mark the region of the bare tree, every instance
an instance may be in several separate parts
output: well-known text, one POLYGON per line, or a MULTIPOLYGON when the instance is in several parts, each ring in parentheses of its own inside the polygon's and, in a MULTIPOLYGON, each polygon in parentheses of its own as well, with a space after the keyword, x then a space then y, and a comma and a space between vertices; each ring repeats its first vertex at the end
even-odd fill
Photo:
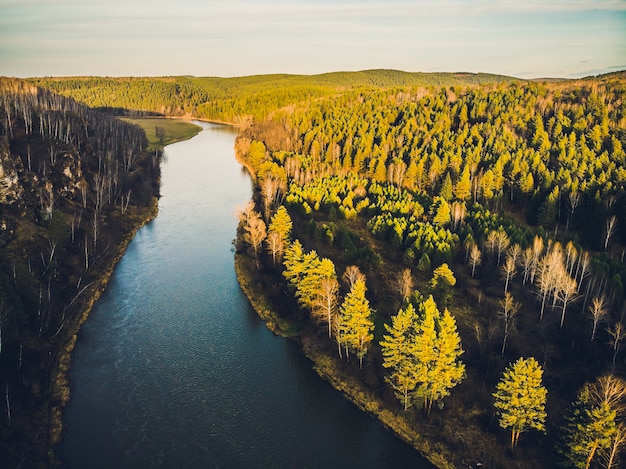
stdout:
POLYGON ((532 248, 528 247, 530 248, 525 249, 522 256, 521 261, 521 265, 523 269, 523 278, 522 283, 524 286, 531 276, 531 272, 534 266, 534 258, 532 248))
POLYGON ((591 337, 591 341, 593 342, 597 330, 597 326, 599 322, 608 312, 606 302, 604 297, 597 297, 592 300, 589 310, 592 317, 593 324, 591 337))
POLYGON ((461 203, 456 201, 451 204, 451 221, 452 231, 457 231, 459 228, 465 216, 466 206, 465 208, 465 203, 461 203))
POLYGON ((616 458, 626 443, 626 424, 621 422, 616 425, 616 430, 607 453, 602 453, 602 456, 605 462, 606 469, 611 469, 614 467, 621 467, 617 465, 621 462, 616 458))
POLYGON ((607 219, 606 222, 605 230, 604 249, 606 250, 608 247, 611 238, 615 232, 617 219, 615 215, 614 215, 607 219))
POLYGON ((347 284, 348 288, 351 289, 357 280, 361 280, 365 283, 365 276, 360 270, 358 266, 354 265, 349 265, 351 266, 347 266, 342 278, 347 284))
POLYGON ((282 203, 284 193, 286 192, 286 184, 284 180, 272 174, 267 174, 262 180, 260 185, 261 187, 261 193, 263 201, 264 214, 265 220, 269 222, 271 213, 273 207, 278 206, 282 203))
POLYGON ((574 190, 569 193, 568 201, 570 209, 568 217, 566 223, 566 231, 568 231, 570 222, 574 212, 579 204, 580 202, 580 194, 579 192, 574 190))
POLYGON ((612 366, 616 366, 615 365, 616 358, 621 348, 621 344, 626 337, 626 330, 621 322, 617 322, 611 327, 609 327, 608 332, 611 338, 610 342, 609 342, 613 350, 612 366))
POLYGON ((506 292, 505 293, 504 299, 500 300, 500 304, 502 309, 499 313, 503 319, 504 323, 504 334, 501 352, 501 355, 504 356, 505 352, 506 343, 510 332, 513 328, 514 324, 514 318, 516 314, 519 310, 521 305, 516 301, 510 293, 506 292))
POLYGON ((611 409, 619 416, 623 416, 626 409, 626 381, 613 375, 607 375, 598 378, 594 383, 589 386, 590 396, 593 401, 597 403, 603 403, 608 404, 611 409))
POLYGON ((282 237, 280 233, 274 231, 270 231, 267 237, 266 244, 268 250, 272 256, 273 261, 273 265, 276 266, 276 259, 281 260, 284 249, 284 242, 282 237))
POLYGON ((516 273, 516 264, 514 258, 510 256, 507 256, 506 260, 502 267, 502 274, 505 278, 505 285, 504 289, 505 295, 508 291, 508 288, 510 279, 514 277, 516 273))
POLYGON ((321 281, 312 310, 312 314, 313 318, 320 322, 325 321, 328 327, 328 337, 331 338, 333 330, 333 323, 337 314, 338 295, 339 285, 336 278, 326 278, 321 281))
POLYGON ((260 269, 259 258, 259 251, 261 246, 267 235, 265 222, 261 218, 261 216, 255 211, 253 210, 247 214, 247 218, 243 227, 245 232, 244 237, 245 241, 253 248, 257 269, 260 269))
POLYGON ((568 304, 574 301, 578 298, 577 293, 578 289, 576 281, 568 275, 564 269, 560 269, 557 279, 557 286, 555 290, 555 297, 561 301, 562 307, 560 325, 561 328, 564 322, 564 318, 566 313, 566 308, 568 304))
POLYGON ((474 277, 475 273, 475 269, 477 265, 480 265, 481 261, 481 253, 478 247, 475 243, 473 243, 470 252, 469 257, 470 263, 472 267, 472 277, 474 277))
POLYGON ((413 286, 413 281, 411 271, 409 268, 405 268, 399 273, 397 280, 397 286, 403 302, 406 302, 410 296, 412 292, 413 286))
POLYGON ((507 249, 510 243, 508 236, 504 230, 500 229, 498 231, 494 230, 489 232, 487 239, 485 243, 485 248, 489 249, 493 255, 494 251, 497 251, 497 264, 500 265, 502 253, 507 249))

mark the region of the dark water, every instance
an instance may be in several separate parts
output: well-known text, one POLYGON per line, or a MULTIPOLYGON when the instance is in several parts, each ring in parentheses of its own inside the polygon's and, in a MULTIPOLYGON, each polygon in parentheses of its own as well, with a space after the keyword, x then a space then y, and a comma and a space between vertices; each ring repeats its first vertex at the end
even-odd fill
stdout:
POLYGON ((224 126, 202 124, 205 130, 191 140, 168 146, 163 171, 159 217, 138 232, 116 270, 106 291, 79 334, 70 375, 72 396, 65 414, 65 433, 58 455, 70 468, 206 467, 431 467, 412 448, 398 440, 319 378, 293 342, 272 335, 251 310, 236 281, 231 244, 236 228, 236 210, 250 198, 251 182, 233 158, 234 130, 224 126))

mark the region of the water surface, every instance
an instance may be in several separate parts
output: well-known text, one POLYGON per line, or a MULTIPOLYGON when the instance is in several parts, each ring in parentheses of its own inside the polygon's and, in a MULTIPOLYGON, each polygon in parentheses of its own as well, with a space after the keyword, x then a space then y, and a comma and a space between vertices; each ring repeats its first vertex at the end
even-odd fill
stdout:
POLYGON ((236 212, 251 196, 251 182, 234 159, 233 148, 236 131, 226 126, 202 123, 204 130, 193 139, 166 147, 158 218, 140 230, 117 267, 106 290, 79 333, 70 373, 71 399, 64 415, 65 433, 58 453, 67 468, 209 467, 430 467, 413 448, 397 439, 372 418, 355 407, 319 377, 293 341, 274 336, 250 308, 236 281, 232 245, 236 230, 236 212))

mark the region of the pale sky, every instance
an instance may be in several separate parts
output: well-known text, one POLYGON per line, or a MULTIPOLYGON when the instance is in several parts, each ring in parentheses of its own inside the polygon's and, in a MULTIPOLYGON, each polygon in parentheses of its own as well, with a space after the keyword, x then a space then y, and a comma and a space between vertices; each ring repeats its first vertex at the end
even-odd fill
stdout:
POLYGON ((247 0, 0 0, 0 75, 20 77, 86 75, 111 76, 141 76, 186 75, 226 77, 276 73, 310 74, 383 68, 415 72, 454 71, 495 73, 524 78, 551 77, 571 78, 626 69, 626 0, 247 0))

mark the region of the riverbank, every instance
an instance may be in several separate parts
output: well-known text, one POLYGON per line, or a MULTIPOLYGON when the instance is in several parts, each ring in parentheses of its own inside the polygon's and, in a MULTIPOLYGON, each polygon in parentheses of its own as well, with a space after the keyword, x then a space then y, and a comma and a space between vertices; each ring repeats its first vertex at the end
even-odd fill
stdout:
POLYGON ((358 407, 378 419, 384 426, 398 437, 412 446, 434 465, 443 469, 451 469, 455 467, 450 450, 437 442, 427 440, 409 424, 408 420, 398 413, 386 402, 381 399, 360 380, 346 372, 345 368, 335 354, 320 346, 313 333, 298 322, 288 320, 281 316, 263 286, 257 282, 254 261, 244 253, 235 252, 235 269, 240 286, 253 308, 271 331, 278 335, 295 340, 299 343, 303 352, 313 363, 313 367, 320 377, 327 381, 358 407))
POLYGON ((151 204, 132 215, 132 227, 122 238, 95 274, 96 279, 84 293, 83 300, 77 302, 75 313, 71 313, 72 318, 65 330, 52 370, 50 401, 49 417, 47 422, 49 447, 47 455, 48 467, 59 464, 54 451, 55 446, 61 439, 63 428, 63 410, 70 398, 71 393, 68 376, 72 359, 72 354, 80 328, 87 319, 95 304, 104 292, 117 264, 122 258, 129 244, 141 228, 152 221, 158 214, 158 198, 153 197, 151 204))

